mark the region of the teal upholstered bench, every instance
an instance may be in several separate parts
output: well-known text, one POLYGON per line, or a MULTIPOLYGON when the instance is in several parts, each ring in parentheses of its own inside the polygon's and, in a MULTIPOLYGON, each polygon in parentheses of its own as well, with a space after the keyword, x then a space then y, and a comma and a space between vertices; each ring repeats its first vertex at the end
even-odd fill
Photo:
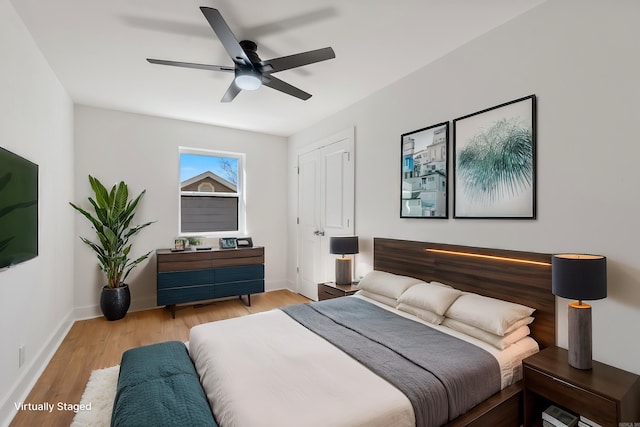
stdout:
POLYGON ((157 426, 217 426, 193 363, 184 344, 177 341, 171 341, 130 349, 123 353, 112 415, 111 426, 157 426))

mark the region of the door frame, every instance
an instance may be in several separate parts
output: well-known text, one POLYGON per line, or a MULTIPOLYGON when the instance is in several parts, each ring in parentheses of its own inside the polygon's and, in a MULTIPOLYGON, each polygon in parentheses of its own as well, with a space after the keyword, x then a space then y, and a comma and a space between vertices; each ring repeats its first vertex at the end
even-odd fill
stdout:
MULTIPOLYGON (((299 148, 296 152, 296 170, 299 166, 299 158, 304 155, 342 141, 346 140, 352 157, 351 160, 353 164, 353 189, 354 199, 353 212, 351 216, 351 228, 356 235, 355 209, 355 127, 349 127, 324 138, 315 141, 299 148)), ((296 270, 295 280, 296 290, 299 294, 300 288, 299 283, 300 265, 301 262, 300 257, 299 243, 300 239, 300 225, 296 222, 295 249, 296 270)), ((321 256, 320 265, 327 265, 329 256, 328 251, 328 243, 321 244, 321 256)), ((296 209, 296 218, 299 218, 300 214, 299 208, 300 204, 299 197, 300 185, 299 176, 296 180, 296 191, 295 195, 296 209)), ((318 278, 319 281, 324 279, 318 278)))

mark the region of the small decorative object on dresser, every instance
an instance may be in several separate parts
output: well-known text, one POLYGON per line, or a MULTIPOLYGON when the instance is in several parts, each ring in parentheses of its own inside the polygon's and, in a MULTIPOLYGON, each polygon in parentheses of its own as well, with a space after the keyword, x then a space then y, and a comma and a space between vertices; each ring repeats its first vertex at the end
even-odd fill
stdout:
POLYGON ((243 247, 249 248, 253 247, 253 242, 251 237, 241 237, 236 239, 236 243, 238 248, 245 248, 243 247))
POLYGON ((523 360, 524 414, 524 427, 540 425, 542 414, 551 404, 561 407, 579 416, 583 423, 594 426, 618 427, 620 423, 630 422, 635 423, 640 422, 640 376, 605 364, 594 361, 592 370, 575 369, 568 364, 568 351, 552 345, 538 353, 523 360))
POLYGON ((330 237, 330 253, 335 254, 342 255, 342 257, 336 259, 335 266, 336 284, 344 285, 352 283, 352 265, 350 257, 345 257, 345 255, 357 254, 359 251, 357 236, 348 236, 344 237, 330 237))
POLYGON ((348 296, 355 294, 358 290, 355 283, 351 283, 344 285, 339 285, 333 282, 327 282, 323 283, 318 283, 318 299, 320 301, 339 297, 348 296))
POLYGON ((174 239, 174 246, 171 251, 184 251, 187 246, 187 239, 179 237, 178 237, 174 239))
POLYGON ((233 249, 237 248, 237 239, 235 238, 220 238, 219 241, 219 245, 220 249, 233 249))

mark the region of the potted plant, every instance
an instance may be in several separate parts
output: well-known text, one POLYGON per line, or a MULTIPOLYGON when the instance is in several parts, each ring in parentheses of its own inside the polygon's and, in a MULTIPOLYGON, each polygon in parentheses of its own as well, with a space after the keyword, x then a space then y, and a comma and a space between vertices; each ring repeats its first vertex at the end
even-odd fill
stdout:
POLYGON ((107 320, 117 320, 125 317, 130 305, 130 292, 125 280, 133 268, 150 256, 151 251, 133 260, 129 258, 132 244, 128 241, 141 230, 156 221, 154 221, 135 226, 130 225, 135 214, 137 205, 146 191, 145 189, 134 199, 130 201, 127 185, 122 181, 107 191, 106 187, 96 178, 89 175, 90 184, 95 196, 87 198, 95 210, 95 216, 85 210, 70 202, 71 206, 90 221, 96 233, 97 243, 83 237, 79 237, 83 242, 93 249, 97 256, 101 270, 106 274, 107 283, 102 289, 100 304, 103 313, 107 320))

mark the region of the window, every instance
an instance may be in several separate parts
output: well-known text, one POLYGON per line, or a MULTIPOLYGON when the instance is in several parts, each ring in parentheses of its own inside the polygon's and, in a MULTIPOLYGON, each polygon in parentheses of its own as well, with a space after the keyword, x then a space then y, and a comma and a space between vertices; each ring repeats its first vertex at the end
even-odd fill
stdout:
POLYGON ((244 154, 199 150, 181 147, 179 151, 180 155, 179 216, 180 235, 197 235, 218 233, 223 234, 235 233, 240 234, 244 232, 245 213, 243 192, 244 154))

